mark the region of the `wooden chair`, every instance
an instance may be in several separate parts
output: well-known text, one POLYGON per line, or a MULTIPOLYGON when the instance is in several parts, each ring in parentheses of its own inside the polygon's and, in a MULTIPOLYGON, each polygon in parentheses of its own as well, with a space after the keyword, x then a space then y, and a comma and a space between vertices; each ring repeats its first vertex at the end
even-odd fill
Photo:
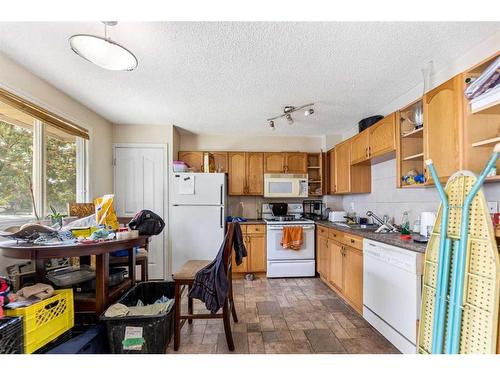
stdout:
POLYGON ((236 311, 233 298, 231 261, 233 249, 234 227, 235 223, 229 223, 223 246, 223 265, 227 273, 229 288, 221 313, 215 313, 193 314, 193 299, 188 296, 188 315, 181 315, 181 301, 183 292, 186 286, 188 287, 188 295, 192 287, 196 273, 211 262, 210 260, 188 260, 177 272, 172 275, 175 282, 175 305, 174 338, 174 350, 177 351, 180 345, 180 331, 186 320, 191 324, 193 319, 223 319, 224 330, 228 347, 230 351, 234 351, 235 348, 231 330, 231 324, 230 319, 232 314, 234 322, 238 322, 236 311))
MULTIPOLYGON (((95 213, 95 207, 94 203, 73 203, 68 203, 68 216, 71 216, 80 218, 84 217, 89 216, 95 213)), ((136 256, 136 265, 140 266, 141 272, 141 281, 148 281, 148 254, 147 249, 142 249, 136 256)), ((110 265, 117 266, 128 266, 128 256, 120 257, 110 256, 110 265)), ((118 221, 122 224, 128 224, 132 218, 128 217, 118 217, 118 221)))

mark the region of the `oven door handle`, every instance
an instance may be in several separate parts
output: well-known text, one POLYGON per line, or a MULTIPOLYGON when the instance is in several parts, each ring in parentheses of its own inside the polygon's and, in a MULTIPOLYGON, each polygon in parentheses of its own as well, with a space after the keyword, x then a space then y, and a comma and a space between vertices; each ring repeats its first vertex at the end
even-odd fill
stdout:
MULTIPOLYGON (((267 230, 278 231, 276 230, 281 230, 286 227, 284 226, 277 226, 271 225, 273 226, 267 226, 267 230)), ((314 230, 314 225, 310 225, 312 226, 303 226, 301 227, 305 230, 314 230)), ((292 224, 291 226, 293 226, 292 224)))

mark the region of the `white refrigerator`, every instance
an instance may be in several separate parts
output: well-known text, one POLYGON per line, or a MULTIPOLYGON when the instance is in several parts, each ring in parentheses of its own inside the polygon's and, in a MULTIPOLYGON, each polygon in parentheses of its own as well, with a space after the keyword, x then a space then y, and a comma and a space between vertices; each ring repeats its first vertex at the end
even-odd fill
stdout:
POLYGON ((225 173, 174 173, 171 219, 172 257, 172 272, 174 273, 187 261, 192 259, 201 260, 210 260, 214 259, 224 238, 225 232, 226 203, 227 199, 226 178, 225 173))

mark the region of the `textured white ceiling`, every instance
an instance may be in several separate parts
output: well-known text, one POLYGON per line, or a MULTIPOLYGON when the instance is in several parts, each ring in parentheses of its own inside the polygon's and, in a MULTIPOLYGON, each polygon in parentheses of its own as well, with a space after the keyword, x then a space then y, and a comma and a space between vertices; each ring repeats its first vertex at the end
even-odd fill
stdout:
POLYGON ((206 22, 120 23, 109 31, 110 37, 133 51, 139 59, 139 67, 134 72, 114 72, 101 69, 75 55, 69 48, 68 37, 76 33, 102 34, 103 28, 101 23, 0 23, 0 51, 114 123, 158 125, 175 124, 195 133, 271 135, 265 119, 280 113, 284 105, 300 105, 312 101, 316 102, 316 115, 306 118, 301 114, 297 115, 295 125, 289 127, 284 120, 278 121, 276 134, 297 135, 317 135, 337 133, 353 125, 418 84, 422 80, 421 69, 428 61, 433 60, 435 70, 439 69, 500 29, 500 23, 339 23, 286 23, 282 22, 230 23, 206 22))

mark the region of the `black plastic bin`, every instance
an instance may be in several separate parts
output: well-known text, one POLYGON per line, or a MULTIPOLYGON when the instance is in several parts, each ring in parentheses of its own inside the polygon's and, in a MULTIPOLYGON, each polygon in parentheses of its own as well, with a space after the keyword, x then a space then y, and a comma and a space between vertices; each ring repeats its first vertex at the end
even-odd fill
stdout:
POLYGON ((24 352, 23 330, 22 317, 6 317, 4 318, 0 318, 0 354, 23 354, 24 352))
MULTIPOLYGON (((100 319, 106 326, 110 352, 114 354, 164 354, 173 334, 174 320, 174 311, 175 307, 172 303, 170 310, 164 313, 153 316, 149 316, 113 317, 111 318, 101 315, 100 319), (123 350, 123 343, 126 327, 141 327, 143 331, 142 334, 144 341, 140 350, 123 350)), ((163 296, 174 299, 175 287, 174 281, 150 281, 139 283, 120 298, 117 302, 127 306, 136 306, 139 299, 146 305, 151 304, 163 296)))
POLYGON ((106 328, 102 325, 95 325, 87 328, 83 331, 66 341, 58 345, 45 353, 49 354, 105 354, 109 353, 108 344, 106 334, 106 328))

